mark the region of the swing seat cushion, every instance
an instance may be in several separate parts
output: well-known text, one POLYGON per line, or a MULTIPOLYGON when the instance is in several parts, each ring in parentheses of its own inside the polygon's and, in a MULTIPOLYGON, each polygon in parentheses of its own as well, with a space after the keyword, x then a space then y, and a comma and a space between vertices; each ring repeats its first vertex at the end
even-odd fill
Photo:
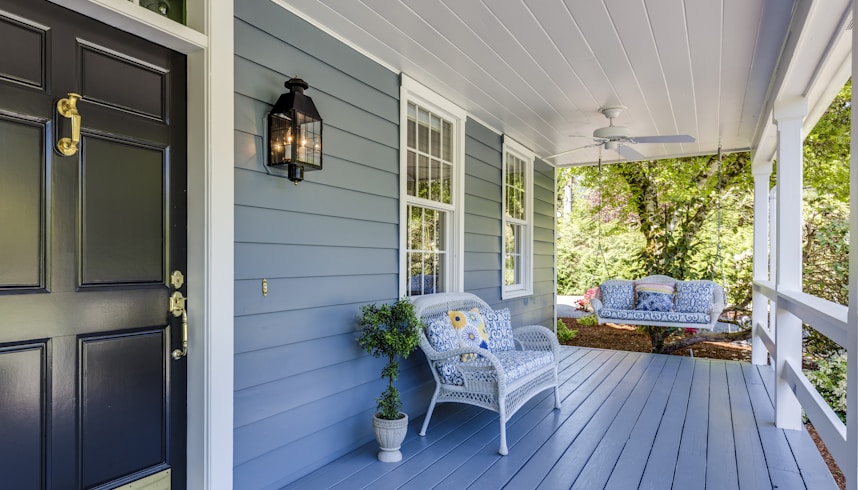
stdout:
POLYGON ((603 319, 617 320, 617 324, 626 321, 634 321, 638 324, 649 321, 681 323, 691 323, 706 324, 710 322, 711 318, 709 313, 680 312, 676 311, 656 311, 615 309, 603 307, 599 310, 599 317, 603 319))
MULTIPOLYGON (((631 282, 633 288, 637 286, 638 301, 636 310, 634 300, 630 306, 617 307, 618 302, 613 298, 614 303, 610 304, 597 297, 591 299, 591 304, 600 324, 608 322, 624 324, 669 327, 702 328, 710 330, 714 328, 726 303, 726 299, 723 288, 715 282, 703 280, 679 281, 672 277, 661 275, 652 275, 633 281, 611 279, 601 285, 604 299, 606 290, 609 294, 615 293, 622 287, 627 288, 626 284, 631 282), (665 302, 660 308, 668 307, 668 311, 654 311, 650 309, 641 309, 641 301, 646 299, 647 293, 660 293, 666 296, 659 300, 665 302), (669 308, 666 302, 667 298, 672 298, 673 302, 669 308)), ((628 301, 628 290, 624 288, 625 300, 628 301)))

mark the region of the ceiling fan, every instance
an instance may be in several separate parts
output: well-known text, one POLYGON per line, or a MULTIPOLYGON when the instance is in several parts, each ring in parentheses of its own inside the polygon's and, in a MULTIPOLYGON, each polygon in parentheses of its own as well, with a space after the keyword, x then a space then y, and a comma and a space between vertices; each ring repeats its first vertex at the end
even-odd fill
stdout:
POLYGON ((628 160, 645 160, 645 157, 629 145, 645 143, 692 143, 696 141, 694 137, 687 135, 641 136, 631 136, 628 128, 614 125, 614 121, 626 108, 625 106, 605 106, 600 111, 609 121, 609 125, 595 130, 592 137, 595 143, 572 149, 544 157, 546 159, 550 159, 588 148, 601 147, 607 150, 615 150, 628 160))

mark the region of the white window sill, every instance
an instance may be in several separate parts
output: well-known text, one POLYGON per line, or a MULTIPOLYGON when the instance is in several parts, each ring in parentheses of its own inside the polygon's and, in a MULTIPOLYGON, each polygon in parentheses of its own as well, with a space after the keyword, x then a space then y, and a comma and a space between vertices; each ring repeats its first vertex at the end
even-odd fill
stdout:
POLYGON ((528 296, 532 296, 534 291, 522 289, 504 289, 502 292, 502 300, 510 299, 528 296))

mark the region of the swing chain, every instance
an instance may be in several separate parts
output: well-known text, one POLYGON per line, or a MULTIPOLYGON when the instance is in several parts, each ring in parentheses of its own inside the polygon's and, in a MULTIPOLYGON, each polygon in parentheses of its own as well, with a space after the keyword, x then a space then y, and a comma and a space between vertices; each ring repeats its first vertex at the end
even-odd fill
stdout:
POLYGON ((610 276, 605 257, 602 245, 602 218, 604 210, 603 195, 603 181, 602 160, 601 151, 600 149, 598 163, 598 180, 599 202, 599 212, 597 218, 597 249, 602 261, 603 268, 606 278, 610 276))
MULTIPOLYGON (((717 209, 716 251, 715 256, 716 263, 718 268, 721 272, 721 284, 725 284, 726 280, 723 262, 722 245, 721 241, 722 225, 722 146, 719 144, 717 156, 717 199, 716 203, 717 209)), ((710 279, 714 280, 715 273, 714 268, 710 275, 710 279)))

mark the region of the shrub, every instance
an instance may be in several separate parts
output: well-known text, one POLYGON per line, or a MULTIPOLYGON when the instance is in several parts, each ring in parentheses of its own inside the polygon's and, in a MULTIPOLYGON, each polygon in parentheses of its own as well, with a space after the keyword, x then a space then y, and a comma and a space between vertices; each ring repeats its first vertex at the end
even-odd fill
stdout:
POLYGON ((807 378, 825 400, 845 424, 846 420, 847 398, 847 356, 844 354, 837 354, 829 358, 822 358, 817 361, 818 369, 804 372, 807 378))
POLYGON ((577 333, 577 330, 569 329, 561 319, 557 319, 557 333, 558 341, 563 344, 569 341, 575 337, 577 333))
POLYGON ((594 315, 587 315, 581 317, 576 320, 578 325, 586 327, 595 327, 598 323, 597 317, 594 315))

